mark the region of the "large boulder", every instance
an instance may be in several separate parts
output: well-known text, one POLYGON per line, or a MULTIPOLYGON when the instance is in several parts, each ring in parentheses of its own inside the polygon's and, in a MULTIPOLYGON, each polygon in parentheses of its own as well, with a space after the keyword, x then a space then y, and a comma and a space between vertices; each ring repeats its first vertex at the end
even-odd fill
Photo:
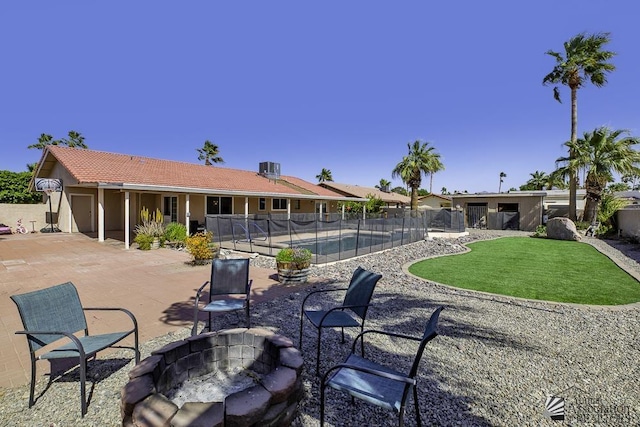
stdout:
POLYGON ((546 231, 547 237, 551 239, 562 240, 567 240, 580 241, 581 237, 576 228, 574 222, 567 218, 561 217, 556 217, 558 218, 553 218, 547 221, 546 226, 546 231))

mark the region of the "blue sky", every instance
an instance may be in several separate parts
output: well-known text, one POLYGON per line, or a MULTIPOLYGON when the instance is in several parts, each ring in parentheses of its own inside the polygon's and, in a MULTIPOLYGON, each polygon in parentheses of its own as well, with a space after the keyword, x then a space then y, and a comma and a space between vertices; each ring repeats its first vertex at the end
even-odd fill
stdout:
MULTIPOLYGON (((521 186, 535 170, 551 171, 570 134, 569 91, 562 87, 563 105, 553 100, 551 87, 541 86, 542 79, 555 65, 545 50, 562 51, 562 42, 581 32, 611 32, 616 68, 605 88, 584 87, 578 94, 579 133, 605 125, 640 136, 640 57, 637 28, 640 4, 634 1, 554 0, 519 1, 507 0, 429 2, 425 1, 255 1, 112 1, 106 2, 64 1, 4 2, 0 19, 2 66, 0 89, 0 170, 21 171, 39 158, 39 151, 25 149, 43 133, 64 138, 70 129, 81 132, 92 149, 198 163, 196 150, 208 139, 218 145, 226 167, 255 170, 262 161, 281 162, 282 173, 313 181, 323 167, 331 170, 335 182, 374 186, 383 178, 402 186, 400 180, 391 178, 391 171, 407 152, 407 144, 417 139, 430 142, 441 155, 446 169, 434 176, 434 193, 445 187, 450 191, 497 191, 500 171, 507 173, 502 189, 521 186)), ((428 189, 429 181, 425 176, 422 187, 428 189)))

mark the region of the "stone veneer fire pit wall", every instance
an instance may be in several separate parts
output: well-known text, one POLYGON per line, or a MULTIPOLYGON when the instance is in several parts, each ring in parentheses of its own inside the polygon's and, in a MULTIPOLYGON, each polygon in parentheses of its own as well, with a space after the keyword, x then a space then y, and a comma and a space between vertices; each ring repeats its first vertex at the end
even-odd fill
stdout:
POLYGON ((212 426, 287 426, 291 423, 303 394, 302 382, 300 376, 304 360, 290 339, 267 330, 255 328, 237 328, 202 334, 169 344, 154 352, 129 372, 130 380, 122 390, 121 399, 122 426, 131 427, 167 425, 178 427, 194 424, 212 426), (248 368, 263 376, 259 384, 226 397, 225 402, 187 402, 180 409, 164 395, 169 391, 186 380, 216 371, 230 370, 239 367, 248 368))

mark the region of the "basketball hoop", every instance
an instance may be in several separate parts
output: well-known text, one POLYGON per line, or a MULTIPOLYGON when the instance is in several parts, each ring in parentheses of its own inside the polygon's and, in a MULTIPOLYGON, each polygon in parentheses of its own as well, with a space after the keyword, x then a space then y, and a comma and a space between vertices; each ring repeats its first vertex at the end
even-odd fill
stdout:
POLYGON ((52 209, 51 194, 55 192, 62 192, 62 180, 58 179, 46 178, 35 178, 35 190, 38 191, 43 192, 47 195, 48 199, 49 207, 49 216, 50 230, 52 233, 56 231, 54 228, 53 213, 52 209))

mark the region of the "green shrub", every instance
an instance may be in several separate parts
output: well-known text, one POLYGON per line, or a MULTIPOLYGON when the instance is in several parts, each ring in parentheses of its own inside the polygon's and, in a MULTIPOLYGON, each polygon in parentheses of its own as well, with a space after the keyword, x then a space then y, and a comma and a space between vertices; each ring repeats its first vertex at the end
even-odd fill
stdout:
POLYGON ((183 224, 174 222, 170 222, 166 227, 164 236, 167 241, 178 242, 184 242, 187 237, 187 233, 186 226, 183 224))
POLYGON ((546 237, 546 226, 544 225, 538 225, 533 235, 533 237, 539 238, 546 237))
POLYGON ((577 230, 584 230, 588 229, 591 224, 589 222, 583 221, 576 221, 575 224, 577 230))
POLYGON ((134 237, 134 242, 138 244, 140 250, 150 250, 154 239, 154 236, 153 236, 146 234, 137 234, 135 238, 134 237))

